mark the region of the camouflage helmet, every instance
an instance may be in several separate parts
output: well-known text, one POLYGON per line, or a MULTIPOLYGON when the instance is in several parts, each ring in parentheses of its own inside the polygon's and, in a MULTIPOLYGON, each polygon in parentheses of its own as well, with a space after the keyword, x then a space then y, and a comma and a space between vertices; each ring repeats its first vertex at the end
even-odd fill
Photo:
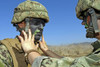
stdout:
POLYGON ((82 12, 83 12, 88 9, 91 8, 93 8, 99 11, 100 11, 100 0, 79 0, 77 5, 76 8, 76 14, 78 18, 83 20, 83 17, 82 12))
POLYGON ((28 0, 18 5, 18 7, 16 7, 14 11, 14 15, 12 20, 11 23, 13 24, 18 23, 22 21, 27 17, 39 18, 44 19, 47 23, 49 20, 49 18, 48 13, 45 7, 41 4, 35 1, 32 1, 28 0))

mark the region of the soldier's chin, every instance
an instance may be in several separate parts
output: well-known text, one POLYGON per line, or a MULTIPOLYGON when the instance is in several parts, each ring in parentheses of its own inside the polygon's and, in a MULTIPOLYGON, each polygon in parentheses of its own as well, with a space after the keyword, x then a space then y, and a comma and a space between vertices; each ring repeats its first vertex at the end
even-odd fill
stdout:
POLYGON ((95 38, 95 37, 94 33, 89 33, 89 31, 86 35, 86 38, 95 38))
POLYGON ((35 41, 39 41, 41 36, 35 36, 35 41))

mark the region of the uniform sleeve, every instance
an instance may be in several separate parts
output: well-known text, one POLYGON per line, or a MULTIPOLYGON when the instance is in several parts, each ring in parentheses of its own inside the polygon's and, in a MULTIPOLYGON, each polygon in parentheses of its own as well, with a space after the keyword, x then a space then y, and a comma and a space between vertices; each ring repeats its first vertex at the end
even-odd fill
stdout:
POLYGON ((36 58, 32 65, 32 67, 100 67, 100 53, 98 54, 92 54, 88 56, 85 56, 74 59, 69 57, 65 57, 61 59, 52 58, 48 57, 40 57, 36 58))
POLYGON ((67 57, 60 59, 53 58, 47 57, 42 56, 37 58, 36 58, 32 65, 32 67, 67 67, 71 66, 71 65, 74 60, 75 59, 67 57))
POLYGON ((0 44, 0 67, 13 67, 12 57, 11 56, 8 50, 5 46, 0 44))
POLYGON ((71 67, 100 67, 100 53, 98 54, 92 54, 88 56, 84 56, 79 58, 76 58, 71 67))

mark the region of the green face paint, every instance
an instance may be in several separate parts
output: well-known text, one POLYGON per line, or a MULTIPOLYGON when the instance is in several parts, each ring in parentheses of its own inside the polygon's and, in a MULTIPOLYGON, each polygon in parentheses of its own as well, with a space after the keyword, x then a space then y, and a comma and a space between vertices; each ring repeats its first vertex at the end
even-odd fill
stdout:
POLYGON ((26 24, 27 26, 26 27, 31 29, 32 34, 36 35, 35 36, 35 41, 38 41, 42 35, 43 29, 43 28, 45 25, 45 21, 42 19, 31 18, 31 20, 29 17, 27 21, 26 19, 26 24), (28 23, 29 23, 29 24, 28 25, 28 23))
POLYGON ((89 27, 88 24, 85 24, 85 28, 88 28, 89 27))
POLYGON ((35 36, 38 32, 39 32, 41 31, 37 29, 36 30, 34 33, 35 36))
POLYGON ((20 33, 23 29, 28 35, 28 30, 30 29, 32 33, 32 36, 34 33, 35 37, 35 40, 38 41, 42 35, 43 29, 45 25, 45 21, 43 19, 33 18, 25 18, 25 22, 26 26, 23 28, 19 28, 18 24, 13 25, 16 26, 17 29, 20 33))

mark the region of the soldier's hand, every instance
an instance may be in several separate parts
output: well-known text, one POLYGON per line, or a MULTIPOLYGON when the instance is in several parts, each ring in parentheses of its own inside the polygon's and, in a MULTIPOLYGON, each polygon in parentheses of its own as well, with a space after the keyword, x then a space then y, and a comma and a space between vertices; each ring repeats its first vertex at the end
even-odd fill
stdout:
POLYGON ((38 42, 41 43, 39 45, 42 51, 44 52, 48 50, 48 48, 44 39, 43 34, 42 36, 42 40, 38 42))
POLYGON ((38 43, 36 46, 34 43, 34 34, 32 37, 31 30, 29 28, 29 35, 27 35, 25 31, 22 31, 23 37, 22 36, 18 36, 20 41, 21 41, 22 47, 25 53, 26 52, 27 52, 31 50, 37 50, 38 46, 38 43))

